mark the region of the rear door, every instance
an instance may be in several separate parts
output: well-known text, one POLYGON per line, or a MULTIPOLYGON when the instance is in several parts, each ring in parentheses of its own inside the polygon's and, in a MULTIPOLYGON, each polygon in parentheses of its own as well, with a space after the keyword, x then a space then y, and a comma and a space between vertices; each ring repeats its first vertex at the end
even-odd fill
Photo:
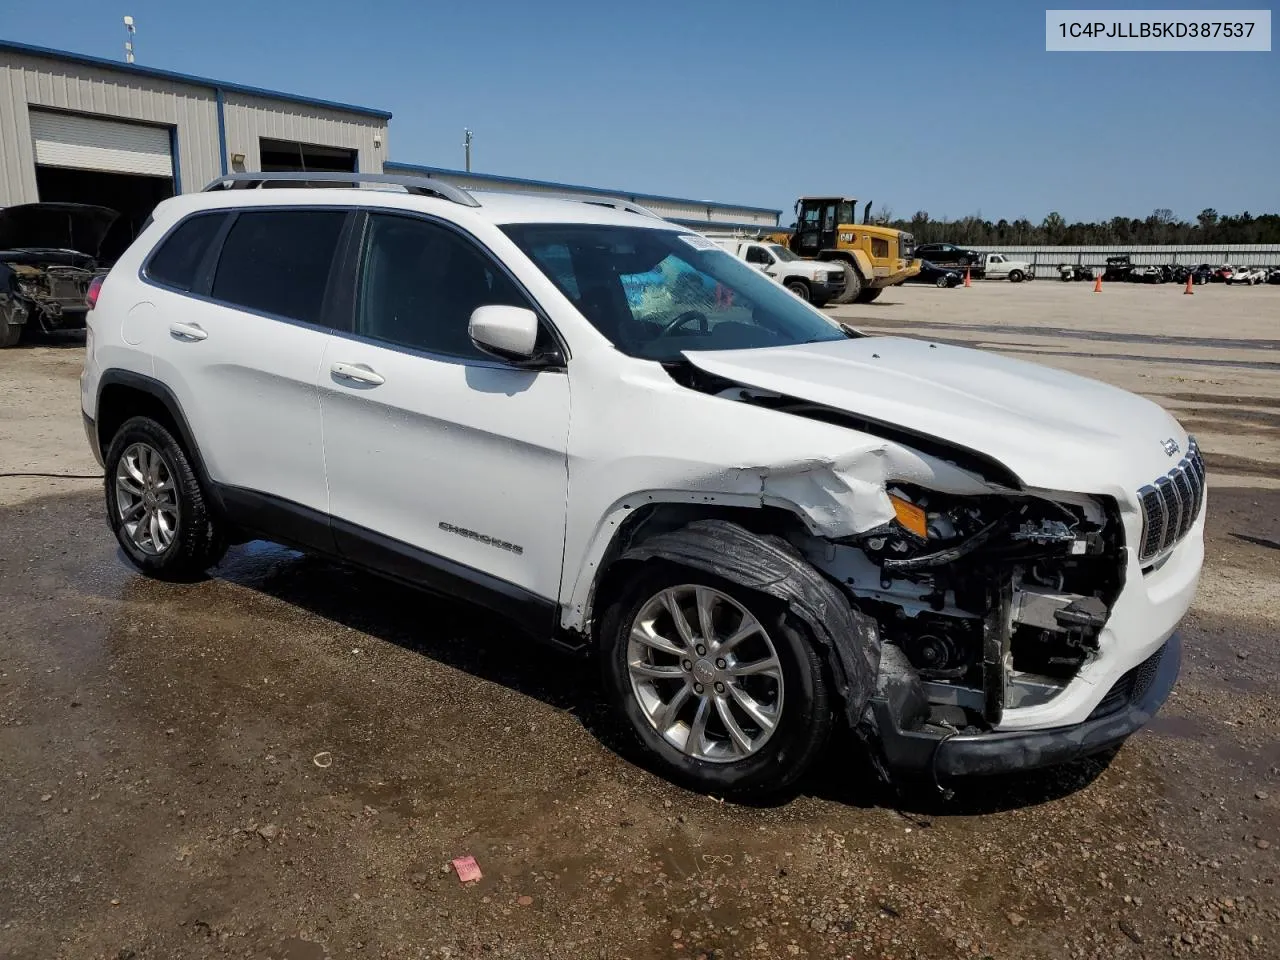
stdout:
POLYGON ((545 634, 558 593, 564 540, 570 394, 566 371, 522 369, 483 353, 469 340, 470 313, 484 304, 535 307, 521 288, 478 242, 448 224, 417 216, 370 212, 355 260, 354 332, 330 339, 319 378, 325 451, 334 531, 340 551, 355 560, 398 576, 492 604, 499 595, 546 621, 528 625, 545 634))
POLYGON ((174 391, 193 432, 209 472, 235 514, 248 516, 247 524, 265 533, 271 514, 292 514, 301 526, 294 537, 283 531, 280 538, 325 546, 328 500, 324 468, 317 376, 330 335, 326 312, 341 292, 330 288, 331 269, 345 234, 348 213, 342 209, 302 208, 254 208, 226 214, 187 291, 167 273, 164 242, 143 269, 156 288, 154 307, 141 303, 135 310, 155 310, 155 375, 174 391))

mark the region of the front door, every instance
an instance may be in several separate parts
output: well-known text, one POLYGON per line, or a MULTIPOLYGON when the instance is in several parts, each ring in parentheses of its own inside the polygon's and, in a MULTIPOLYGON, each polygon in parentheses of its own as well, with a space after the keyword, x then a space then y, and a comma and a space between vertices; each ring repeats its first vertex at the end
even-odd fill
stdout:
POLYGON ((477 583, 548 617, 558 596, 564 538, 570 394, 567 373, 556 370, 523 370, 481 352, 470 340, 467 326, 473 309, 485 305, 533 306, 509 275, 474 241, 445 224, 409 215, 370 213, 358 261, 354 334, 332 337, 319 377, 325 454, 335 537, 348 557, 465 597, 477 583))

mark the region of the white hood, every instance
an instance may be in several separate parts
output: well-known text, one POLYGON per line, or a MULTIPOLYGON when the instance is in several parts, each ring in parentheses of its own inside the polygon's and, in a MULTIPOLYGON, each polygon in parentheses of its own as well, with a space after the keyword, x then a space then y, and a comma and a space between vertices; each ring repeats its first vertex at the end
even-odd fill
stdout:
POLYGON ((684 356, 700 370, 746 385, 832 407, 979 452, 1006 466, 1030 488, 1117 495, 1132 501, 1136 490, 1168 472, 1187 450, 1187 435, 1178 422, 1157 404, 1110 385, 1051 368, 982 351, 895 337, 868 337, 795 346, 731 351, 689 351, 684 356), (1177 454, 1166 454, 1165 442, 1171 439, 1179 445, 1177 454))

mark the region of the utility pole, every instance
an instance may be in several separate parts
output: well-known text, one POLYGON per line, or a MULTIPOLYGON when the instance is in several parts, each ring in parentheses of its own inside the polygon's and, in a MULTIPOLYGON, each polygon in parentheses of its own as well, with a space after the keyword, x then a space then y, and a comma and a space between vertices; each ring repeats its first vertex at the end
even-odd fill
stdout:
POLYGON ((130 64, 135 62, 133 41, 133 37, 136 31, 134 19, 131 15, 127 15, 123 17, 123 21, 126 31, 126 37, 124 45, 126 62, 130 64))
POLYGON ((466 172, 471 172, 471 146, 473 138, 473 132, 468 128, 464 128, 464 136, 465 162, 465 168, 466 172))

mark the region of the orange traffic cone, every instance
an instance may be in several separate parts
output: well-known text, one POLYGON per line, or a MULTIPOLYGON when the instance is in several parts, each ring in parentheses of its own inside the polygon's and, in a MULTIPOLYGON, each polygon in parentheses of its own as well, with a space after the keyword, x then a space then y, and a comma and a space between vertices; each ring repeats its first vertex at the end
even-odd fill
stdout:
POLYGON ((970 268, 967 264, 966 267, 964 282, 964 287, 968 288, 971 287, 970 268))
POLYGON ((1193 278, 1191 274, 1188 274, 1184 291, 1184 295, 1193 295, 1193 278))
POLYGON ((1098 293, 1102 292, 1102 279, 1101 275, 1097 275, 1095 279, 1095 283, 1093 292, 1098 293))

